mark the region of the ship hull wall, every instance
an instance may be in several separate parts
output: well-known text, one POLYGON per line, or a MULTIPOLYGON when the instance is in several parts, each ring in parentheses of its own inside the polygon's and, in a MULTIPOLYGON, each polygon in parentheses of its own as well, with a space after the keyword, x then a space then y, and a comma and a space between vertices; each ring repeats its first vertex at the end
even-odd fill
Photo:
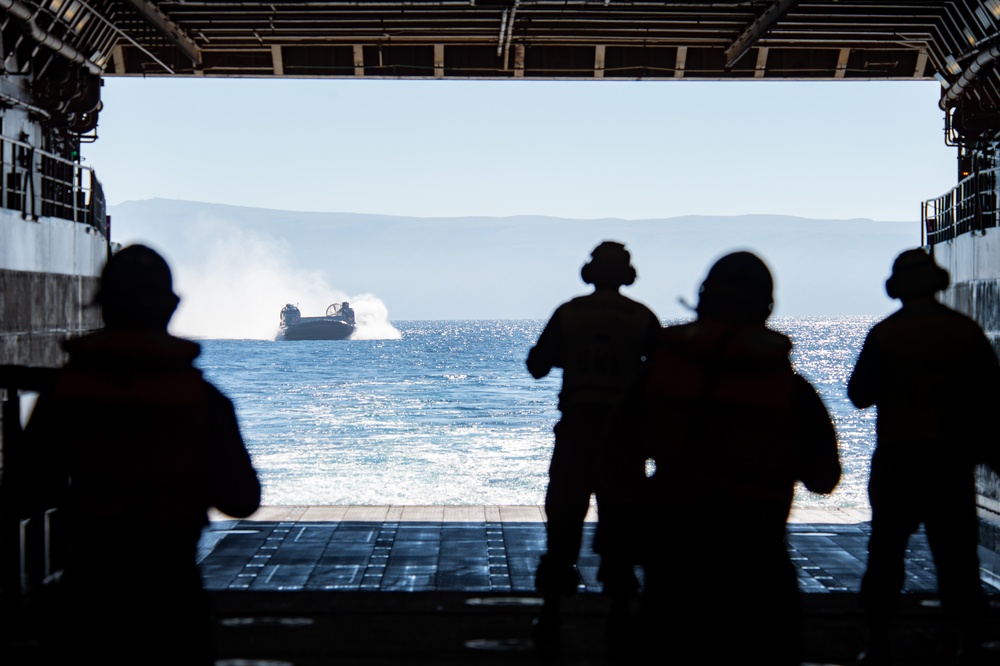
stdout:
MULTIPOLYGON (((940 300, 947 305, 974 318, 983 329, 996 352, 1000 355, 1000 228, 990 228, 982 232, 963 234, 949 241, 936 244, 932 247, 932 253, 937 263, 948 270, 951 277, 951 286, 940 295, 940 300)), ((980 556, 985 575, 1000 585, 1000 476, 981 465, 976 473, 980 510, 980 556)))
POLYGON ((108 250, 107 240, 92 227, 54 218, 25 219, 16 211, 0 210, 0 364, 58 367, 66 360, 61 345, 66 339, 101 328, 100 310, 89 305, 93 300, 108 250))
POLYGON ((972 233, 964 234, 952 240, 934 245, 931 251, 937 263, 948 270, 951 278, 951 286, 941 295, 941 300, 949 306, 974 318, 984 330, 996 350, 1000 352, 1000 256, 1000 228, 991 228, 982 233, 972 233))

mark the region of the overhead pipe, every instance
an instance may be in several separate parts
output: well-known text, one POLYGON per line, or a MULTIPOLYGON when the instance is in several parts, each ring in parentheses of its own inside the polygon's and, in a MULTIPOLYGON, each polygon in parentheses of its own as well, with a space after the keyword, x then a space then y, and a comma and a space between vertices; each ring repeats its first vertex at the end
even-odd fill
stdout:
POLYGON ((973 62, 966 67, 956 81, 945 90, 939 102, 940 109, 947 110, 952 102, 958 101, 964 94, 983 68, 992 63, 1000 56, 1000 44, 996 44, 985 51, 980 52, 973 62))
POLYGON ((515 16, 521 0, 514 0, 514 3, 510 10, 509 19, 507 25, 507 32, 503 47, 503 69, 508 70, 508 60, 509 48, 511 44, 514 25, 515 16))
POLYGON ((508 17, 508 10, 504 9, 502 14, 497 45, 497 57, 501 56, 503 52, 504 42, 504 38, 508 17))
POLYGON ((733 67, 750 49, 756 43, 797 4, 799 0, 778 0, 750 25, 744 31, 725 52, 727 61, 725 66, 729 68, 733 67))
POLYGON ((41 45, 50 49, 62 56, 85 67, 93 75, 100 76, 103 70, 100 66, 71 45, 40 28, 34 21, 34 15, 31 9, 16 0, 0 0, 0 8, 6 9, 9 14, 23 22, 28 29, 31 38, 41 45))

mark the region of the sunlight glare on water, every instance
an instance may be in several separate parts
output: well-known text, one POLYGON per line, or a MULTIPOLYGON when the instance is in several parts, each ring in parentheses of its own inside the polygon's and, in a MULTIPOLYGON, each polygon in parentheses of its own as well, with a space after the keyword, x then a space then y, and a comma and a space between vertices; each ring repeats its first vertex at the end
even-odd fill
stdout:
MULTIPOLYGON (((329 341, 203 340, 199 368, 235 402, 246 442, 264 483, 264 503, 272 505, 327 505, 542 504, 546 485, 560 377, 558 370, 542 380, 533 380, 523 362, 545 322, 538 320, 393 321, 399 339, 329 341)), ((866 507, 867 468, 874 437, 874 410, 857 411, 846 398, 845 384, 865 334, 875 318, 775 318, 771 326, 793 336, 795 367, 814 384, 832 414, 840 437, 844 479, 832 497, 819 497, 800 490, 796 506, 866 507)))

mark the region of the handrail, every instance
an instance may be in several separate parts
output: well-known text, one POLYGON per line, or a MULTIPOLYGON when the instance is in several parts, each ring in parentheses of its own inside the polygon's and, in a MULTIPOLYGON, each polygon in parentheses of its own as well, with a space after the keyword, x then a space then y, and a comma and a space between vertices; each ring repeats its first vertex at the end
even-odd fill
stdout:
POLYGON ((945 242, 967 233, 985 233, 986 229, 998 226, 998 208, 997 201, 998 167, 975 172, 962 180, 950 191, 936 198, 924 201, 921 208, 921 236, 922 244, 932 246, 938 243, 945 242))
POLYGON ((107 237, 106 203, 102 188, 94 170, 66 157, 33 146, 22 139, 0 134, 0 208, 19 211, 26 219, 36 219, 40 216, 58 217, 94 227, 107 237))
POLYGON ((0 365, 0 440, 4 444, 0 450, 0 468, 3 472, 0 482, 0 593, 9 594, 11 598, 26 594, 50 581, 57 579, 60 573, 60 554, 54 544, 64 538, 55 506, 40 512, 26 510, 12 488, 14 481, 23 471, 20 467, 20 448, 23 444, 20 417, 21 391, 39 392, 51 385, 57 372, 56 368, 0 365))

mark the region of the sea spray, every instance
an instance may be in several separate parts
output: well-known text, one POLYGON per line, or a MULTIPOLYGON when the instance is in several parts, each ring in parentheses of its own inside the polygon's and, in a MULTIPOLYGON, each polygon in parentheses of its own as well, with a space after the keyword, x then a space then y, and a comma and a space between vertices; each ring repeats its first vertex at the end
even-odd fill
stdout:
POLYGON ((349 301, 356 312, 357 324, 353 339, 399 339, 401 333, 389 322, 387 306, 376 296, 366 292, 350 299, 346 292, 333 286, 333 280, 326 272, 302 267, 293 260, 289 243, 266 233, 245 229, 234 223, 214 218, 199 219, 199 239, 167 237, 149 240, 134 238, 128 242, 143 242, 155 247, 165 244, 175 251, 179 259, 171 260, 169 251, 164 253, 172 267, 175 291, 181 296, 181 302, 170 326, 171 333, 184 337, 204 339, 274 340, 279 330, 281 309, 287 304, 297 305, 304 317, 323 316, 330 304, 349 301))
POLYGON ((287 242, 219 220, 204 220, 200 228, 203 233, 197 252, 182 254, 183 259, 171 262, 176 292, 181 296, 181 303, 171 323, 170 332, 185 337, 235 339, 274 339, 278 329, 281 308, 288 303, 301 303, 303 314, 310 314, 313 307, 318 308, 317 315, 322 315, 330 303, 348 300, 345 293, 332 287, 328 276, 320 271, 298 267, 292 260, 287 242))
POLYGON ((391 339, 396 340, 402 337, 400 331, 389 322, 388 315, 388 308, 380 299, 371 294, 362 294, 351 298, 351 307, 355 310, 356 324, 356 330, 351 336, 351 340, 370 340, 391 339))

